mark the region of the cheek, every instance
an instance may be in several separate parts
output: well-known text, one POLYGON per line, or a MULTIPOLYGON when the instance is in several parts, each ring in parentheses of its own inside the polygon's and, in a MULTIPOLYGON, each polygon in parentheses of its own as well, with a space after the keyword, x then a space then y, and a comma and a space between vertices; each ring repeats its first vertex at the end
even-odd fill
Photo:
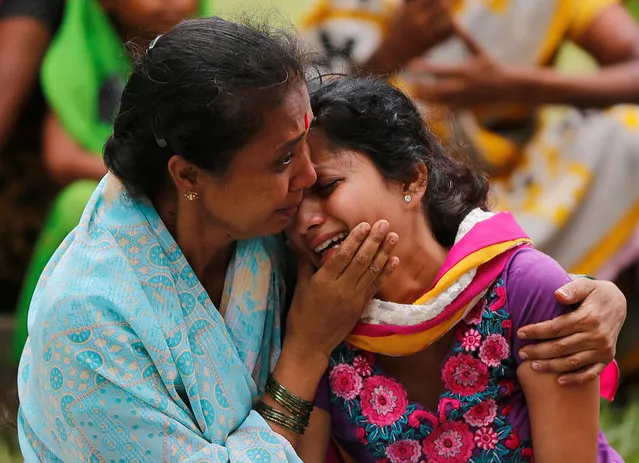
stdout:
POLYGON ((365 195, 360 194, 345 186, 343 188, 339 188, 325 200, 325 210, 329 218, 347 225, 349 230, 353 229, 359 223, 370 220, 370 212, 365 195))
POLYGON ((262 198, 262 201, 280 205, 286 198, 289 191, 290 175, 286 174, 281 174, 276 177, 268 179, 260 186, 252 186, 259 199, 262 198))
POLYGON ((272 176, 272 174, 267 178, 248 178, 244 180, 234 190, 237 201, 232 201, 239 206, 237 210, 243 210, 262 211, 269 214, 283 205, 286 201, 288 193, 289 176, 285 175, 272 176))

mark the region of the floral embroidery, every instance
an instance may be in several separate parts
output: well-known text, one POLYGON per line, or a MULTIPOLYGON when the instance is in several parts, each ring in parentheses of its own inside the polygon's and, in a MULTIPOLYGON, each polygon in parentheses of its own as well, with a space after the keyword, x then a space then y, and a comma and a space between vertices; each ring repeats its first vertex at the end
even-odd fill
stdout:
POLYGON ((421 447, 418 441, 414 440, 400 440, 389 445, 386 451, 387 457, 390 459, 391 463, 418 463, 422 454, 421 447))
POLYGON ((501 362, 509 357, 510 353, 510 348, 508 343, 502 335, 498 334, 492 334, 487 337, 485 341, 481 346, 479 350, 479 357, 484 364, 490 367, 495 367, 501 364, 501 362))
POLYGON ((353 361, 353 366, 358 374, 364 377, 372 375, 372 362, 366 356, 362 355, 357 355, 353 361))
POLYGON ((517 390, 515 362, 511 357, 512 322, 506 309, 507 295, 502 281, 498 280, 489 292, 456 328, 453 346, 449 355, 443 362, 441 377, 446 390, 440 397, 438 409, 434 414, 409 401, 404 387, 394 379, 384 374, 377 365, 374 355, 344 344, 332 354, 329 367, 330 371, 331 403, 344 413, 355 430, 357 438, 377 461, 388 463, 416 463, 421 462, 446 463, 531 462, 533 457, 530 441, 521 439, 508 420, 511 408, 507 399, 517 390))
POLYGON ((483 392, 488 384, 489 379, 488 368, 480 361, 469 354, 464 353, 457 356, 451 356, 446 362, 443 367, 442 376, 446 388, 452 392, 464 396, 471 396, 483 392))
POLYGON ((404 413, 408 404, 407 393, 400 383, 391 378, 380 376, 374 376, 366 379, 360 397, 362 410, 362 414, 373 424, 380 426, 386 426, 391 424, 398 420, 404 413))
POLYGON ((362 378, 357 373, 354 367, 346 364, 340 364, 331 371, 329 375, 330 384, 332 392, 342 398, 348 400, 355 398, 360 392, 362 388, 362 378))
POLYGON ((493 423, 497 415, 497 403, 491 398, 490 398, 476 405, 463 415, 466 422, 473 427, 484 427, 493 423))
POLYGON ((469 460, 475 447, 473 435, 468 425, 462 422, 454 421, 444 423, 424 440, 423 451, 427 457, 429 462, 438 463, 464 463, 469 460))
POLYGON ((477 447, 484 449, 490 450, 494 449, 499 441, 497 433, 491 428, 485 427, 476 431, 474 438, 477 447))
POLYGON ((464 333, 462 340, 462 347, 465 351, 470 352, 474 352, 480 347, 481 343, 481 336, 476 329, 470 329, 464 333))

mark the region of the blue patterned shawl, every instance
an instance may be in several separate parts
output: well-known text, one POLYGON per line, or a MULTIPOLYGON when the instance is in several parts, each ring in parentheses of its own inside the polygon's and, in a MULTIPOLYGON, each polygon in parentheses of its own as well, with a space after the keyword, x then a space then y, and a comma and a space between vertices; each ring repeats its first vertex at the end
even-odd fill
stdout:
POLYGON ((36 289, 29 316, 29 339, 21 360, 18 380, 21 405, 18 419, 20 443, 26 462, 186 461, 211 462, 300 461, 289 443, 273 431, 252 408, 280 352, 280 312, 284 299, 284 286, 280 269, 283 250, 275 238, 261 238, 238 243, 226 276, 223 317, 215 307, 150 202, 130 196, 118 180, 109 173, 95 191, 77 228, 71 233, 49 263, 36 289))

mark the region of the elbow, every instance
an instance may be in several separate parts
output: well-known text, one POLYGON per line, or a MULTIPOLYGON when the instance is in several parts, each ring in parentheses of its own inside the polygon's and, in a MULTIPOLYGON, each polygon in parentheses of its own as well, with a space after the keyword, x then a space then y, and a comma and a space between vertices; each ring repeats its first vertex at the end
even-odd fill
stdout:
POLYGON ((67 133, 53 113, 49 113, 45 118, 42 131, 43 148, 41 161, 43 168, 48 177, 57 185, 62 187, 82 177, 79 173, 79 167, 81 167, 83 157, 85 153, 67 133))
POLYGON ((70 166, 61 153, 57 153, 51 149, 45 146, 42 157, 43 167, 47 177, 57 185, 61 187, 66 185, 74 180, 70 166))

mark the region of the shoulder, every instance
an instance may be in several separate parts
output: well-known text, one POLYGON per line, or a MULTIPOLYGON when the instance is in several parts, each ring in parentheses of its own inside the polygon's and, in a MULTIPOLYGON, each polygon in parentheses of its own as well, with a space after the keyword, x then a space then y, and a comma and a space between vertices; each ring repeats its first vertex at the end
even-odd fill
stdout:
POLYGON ((533 295, 533 293, 537 295, 541 294, 550 293, 554 295, 554 291, 570 281, 570 277, 564 269, 553 259, 549 256, 535 249, 527 248, 518 251, 511 257, 506 266, 503 273, 504 283, 510 297, 528 294, 533 295))
POLYGON ((274 270, 282 277, 282 280, 286 287, 293 287, 296 277, 296 263, 294 257, 286 245, 285 235, 281 234, 264 237, 263 240, 264 246, 273 265, 274 270))
POLYGON ((263 244, 265 249, 274 265, 281 269, 286 265, 286 261, 287 249, 285 242, 285 238, 283 234, 275 234, 277 235, 272 235, 262 238, 263 244))
POLYGON ((141 290, 141 286, 132 273, 125 257, 120 254, 106 251, 79 237, 77 233, 73 233, 56 252, 46 268, 35 290, 29 311, 29 337, 45 342, 69 331, 82 330, 89 326, 127 326, 132 318, 139 318, 141 311, 149 319, 148 303, 141 290))
POLYGON ((0 19, 15 16, 26 16, 42 22, 48 28, 52 31, 56 29, 59 24, 64 8, 64 0, 0 0, 0 19))
POLYGON ((569 12, 570 11, 568 35, 572 40, 579 40, 585 33, 590 25, 610 6, 619 4, 620 0, 571 0, 569 12))
POLYGON ((554 293, 558 288, 571 281, 570 277, 566 272, 555 260, 538 250, 527 248, 515 253, 507 264, 502 274, 507 296, 509 309, 515 329, 528 324, 536 323, 554 318, 564 313, 566 308, 557 301, 554 293))

